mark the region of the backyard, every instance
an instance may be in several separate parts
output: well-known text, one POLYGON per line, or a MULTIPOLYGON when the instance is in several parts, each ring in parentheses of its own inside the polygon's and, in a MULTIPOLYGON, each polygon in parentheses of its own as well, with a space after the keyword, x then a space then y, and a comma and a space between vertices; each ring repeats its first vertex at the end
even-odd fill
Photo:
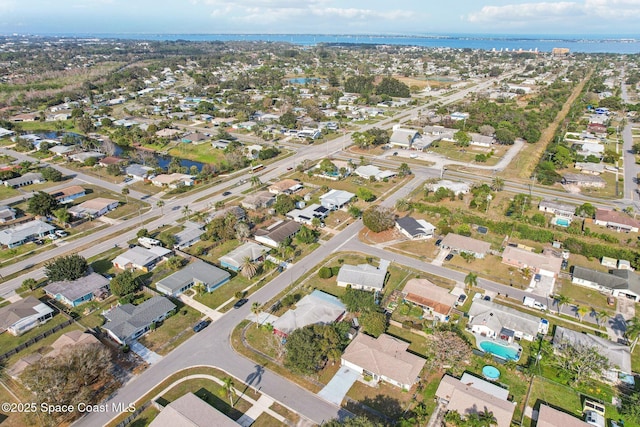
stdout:
POLYGON ((177 308, 176 314, 166 319, 154 329, 139 339, 139 342, 151 350, 161 355, 166 355, 193 335, 194 335, 193 326, 202 318, 202 314, 189 306, 184 305, 177 308))

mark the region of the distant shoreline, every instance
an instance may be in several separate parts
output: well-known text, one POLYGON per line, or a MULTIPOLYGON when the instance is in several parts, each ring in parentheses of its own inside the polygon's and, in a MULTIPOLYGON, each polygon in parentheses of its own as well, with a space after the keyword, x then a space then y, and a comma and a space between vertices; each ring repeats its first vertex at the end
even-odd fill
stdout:
MULTIPOLYGON (((576 53, 600 53, 633 54, 640 53, 640 36, 592 35, 524 35, 474 34, 396 35, 356 34, 209 34, 107 33, 74 33, 44 34, 34 34, 14 35, 14 36, 58 38, 91 39, 112 39, 146 41, 176 41, 180 40, 197 42, 212 41, 247 41, 282 42, 305 46, 312 46, 322 44, 345 44, 414 46, 430 48, 477 49, 482 50, 548 52, 557 47, 565 47, 576 53)), ((13 35, 4 35, 5 38, 13 35)))

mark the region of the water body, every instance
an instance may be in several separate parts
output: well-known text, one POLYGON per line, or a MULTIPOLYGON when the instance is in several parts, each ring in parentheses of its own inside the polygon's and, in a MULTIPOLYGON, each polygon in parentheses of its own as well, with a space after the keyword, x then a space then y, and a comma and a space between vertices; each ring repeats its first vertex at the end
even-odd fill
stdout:
POLYGON ((197 41, 252 41, 285 42, 303 46, 311 46, 321 44, 363 44, 404 45, 434 48, 441 48, 493 50, 516 50, 550 52, 553 48, 560 47, 570 48, 571 52, 590 53, 606 53, 629 54, 640 53, 640 34, 627 37, 616 35, 591 35, 587 34, 567 35, 509 35, 487 34, 480 35, 458 34, 436 35, 353 35, 307 34, 156 34, 116 33, 94 34, 43 34, 43 36, 84 38, 105 38, 158 41, 174 41, 178 40, 197 41))
POLYGON ((307 83, 318 83, 322 81, 322 79, 316 78, 292 78, 287 80, 289 81, 287 82, 294 84, 298 84, 303 85, 307 83))

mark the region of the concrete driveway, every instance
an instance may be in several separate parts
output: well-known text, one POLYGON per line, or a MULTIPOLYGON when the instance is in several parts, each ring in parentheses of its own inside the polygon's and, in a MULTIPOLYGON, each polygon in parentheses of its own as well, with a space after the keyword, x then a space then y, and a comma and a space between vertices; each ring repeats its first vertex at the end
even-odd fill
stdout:
POLYGON ((351 387, 361 374, 345 366, 342 366, 330 381, 317 395, 328 401, 337 405, 341 405, 342 400, 351 387))
POLYGON ((144 360, 151 365, 152 364, 156 363, 162 359, 162 356, 150 350, 140 343, 135 340, 130 344, 130 349, 144 360))

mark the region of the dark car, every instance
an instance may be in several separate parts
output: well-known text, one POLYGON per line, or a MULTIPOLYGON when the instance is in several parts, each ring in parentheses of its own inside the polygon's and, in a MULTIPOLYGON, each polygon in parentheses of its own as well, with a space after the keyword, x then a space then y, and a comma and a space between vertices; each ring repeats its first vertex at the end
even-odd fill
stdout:
POLYGON ((445 257, 445 261, 450 261, 454 256, 454 254, 449 254, 445 257))
POLYGON ((44 244, 45 243, 41 240, 34 240, 34 244, 35 244, 39 246, 44 244))
POLYGON ((248 299, 246 298, 242 298, 235 303, 233 307, 235 308, 239 308, 241 307, 248 302, 248 299))
POLYGON ((287 167, 287 171, 289 171, 293 169, 293 167, 289 166, 291 167, 287 167))
POLYGON ((228 196, 232 194, 230 191, 226 191, 222 193, 222 196, 228 196))
POLYGON ((483 298, 483 300, 487 301, 491 301, 491 297, 489 295, 485 295, 483 298))
POLYGON ((435 246, 440 246, 440 245, 442 241, 442 239, 439 239, 435 241, 435 246))
POLYGON ((393 155, 393 156, 397 156, 398 154, 398 152, 394 152, 393 155))
POLYGON ((194 332, 199 332, 208 326, 210 322, 207 320, 203 320, 205 321, 201 321, 194 326, 193 329, 194 332))

